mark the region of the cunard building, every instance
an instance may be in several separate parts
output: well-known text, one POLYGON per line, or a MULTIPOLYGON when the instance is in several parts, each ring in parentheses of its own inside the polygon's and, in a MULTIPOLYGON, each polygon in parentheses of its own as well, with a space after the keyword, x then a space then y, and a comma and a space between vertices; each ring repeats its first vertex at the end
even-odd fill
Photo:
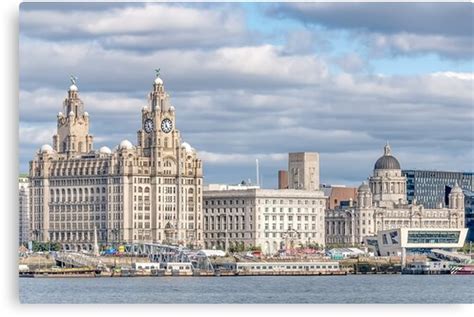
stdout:
POLYGON ((188 143, 183 143, 179 132, 176 128, 176 113, 164 88, 163 81, 157 76, 148 97, 148 104, 141 109, 141 121, 136 123, 139 127, 136 145, 124 139, 113 151, 107 147, 94 150, 93 137, 89 132, 90 118, 80 97, 74 77, 63 105, 63 109, 57 116, 57 132, 53 137, 53 145, 43 145, 30 163, 29 175, 30 179, 31 240, 59 242, 67 249, 91 248, 96 236, 99 243, 155 242, 199 246, 203 244, 202 225, 202 163, 195 151, 188 143))

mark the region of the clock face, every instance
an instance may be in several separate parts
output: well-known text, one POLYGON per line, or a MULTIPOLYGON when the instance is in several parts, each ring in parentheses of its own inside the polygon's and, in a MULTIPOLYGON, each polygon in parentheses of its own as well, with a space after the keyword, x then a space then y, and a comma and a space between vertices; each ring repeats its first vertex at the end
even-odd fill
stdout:
POLYGON ((171 132, 173 125, 172 121, 169 119, 167 118, 162 121, 161 126, 163 132, 167 133, 171 132))
POLYGON ((149 133, 153 131, 154 125, 153 120, 149 119, 146 119, 144 123, 144 128, 145 132, 149 133))

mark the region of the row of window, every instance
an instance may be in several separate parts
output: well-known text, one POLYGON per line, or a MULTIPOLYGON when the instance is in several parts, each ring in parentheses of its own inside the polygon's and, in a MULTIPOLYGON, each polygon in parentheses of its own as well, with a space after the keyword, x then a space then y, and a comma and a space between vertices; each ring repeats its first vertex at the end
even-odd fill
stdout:
MULTIPOLYGON (((272 204, 274 205, 278 203, 281 205, 285 205, 289 204, 292 205, 295 201, 299 205, 305 204, 306 205, 310 204, 314 205, 318 204, 319 201, 319 205, 323 206, 323 200, 293 200, 292 199, 288 200, 265 199, 257 199, 257 203, 259 204, 263 203, 268 204, 272 204)), ((244 205, 246 204, 245 200, 233 199, 228 199, 230 200, 224 199, 223 200, 217 199, 208 199, 203 202, 207 205, 231 205, 235 204, 236 205, 240 204, 244 205)), ((247 203, 251 204, 252 200, 248 200, 247 203)))
MULTIPOLYGON (((287 217, 289 222, 295 220, 300 221, 302 220, 302 216, 296 216, 295 219, 293 215, 280 215, 279 217, 277 216, 273 216, 271 217, 271 221, 277 221, 278 218, 279 220, 280 221, 284 221, 284 218, 287 217)), ((311 216, 311 221, 313 221, 313 222, 317 221, 317 217, 315 216, 311 216)), ((267 214, 264 219, 267 223, 270 219, 270 218, 267 214)), ((309 221, 309 216, 304 216, 304 221, 309 221)), ((321 214, 320 219, 321 222, 323 220, 323 216, 321 214)), ((260 220, 260 215, 259 218, 260 220)))

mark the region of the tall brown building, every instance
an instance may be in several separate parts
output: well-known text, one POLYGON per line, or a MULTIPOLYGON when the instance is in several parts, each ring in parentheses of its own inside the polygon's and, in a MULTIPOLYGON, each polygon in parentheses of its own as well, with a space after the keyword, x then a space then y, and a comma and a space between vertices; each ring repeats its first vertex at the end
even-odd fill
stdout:
POLYGON ((278 189, 288 189, 288 172, 285 170, 279 170, 278 173, 278 189))

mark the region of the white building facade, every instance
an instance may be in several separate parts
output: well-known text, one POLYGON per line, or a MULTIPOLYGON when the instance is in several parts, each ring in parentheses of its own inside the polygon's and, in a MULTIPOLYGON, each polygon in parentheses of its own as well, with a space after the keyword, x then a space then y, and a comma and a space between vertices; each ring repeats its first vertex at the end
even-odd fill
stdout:
POLYGON ((323 246, 325 242, 325 227, 324 214, 326 199, 321 191, 313 191, 284 189, 280 190, 252 188, 229 189, 225 187, 215 187, 211 190, 204 190, 204 244, 205 248, 221 248, 238 246, 260 246, 263 253, 270 255, 281 249, 316 243, 323 246))
POLYGON ((87 248, 91 250, 95 229, 100 243, 158 242, 198 246, 203 244, 202 227, 202 163, 194 149, 187 143, 182 142, 180 133, 176 128, 176 113, 164 88, 163 81, 157 76, 148 97, 148 104, 141 109, 141 119, 138 123, 137 141, 135 145, 125 139, 113 150, 104 146, 97 150, 93 149, 93 136, 89 134, 89 114, 85 111, 74 79, 63 105, 63 111, 57 115, 57 132, 53 137, 53 146, 43 145, 31 162, 29 176, 30 180, 31 240, 61 242, 67 249, 87 248))
POLYGON ((28 177, 23 177, 19 177, 19 202, 18 200, 19 206, 19 244, 24 245, 28 243, 30 234, 30 227, 29 204, 29 181, 28 177))
POLYGON ((357 196, 357 205, 344 209, 326 210, 326 243, 352 245, 362 243, 365 236, 373 236, 382 230, 401 228, 464 228, 464 196, 460 187, 456 185, 449 196, 449 205, 433 209, 427 209, 415 202, 408 204, 406 197, 406 179, 402 174, 399 162, 392 154, 388 143, 384 149, 384 155, 377 160, 374 167, 373 175, 369 177, 368 184, 364 182, 358 189, 357 196))

